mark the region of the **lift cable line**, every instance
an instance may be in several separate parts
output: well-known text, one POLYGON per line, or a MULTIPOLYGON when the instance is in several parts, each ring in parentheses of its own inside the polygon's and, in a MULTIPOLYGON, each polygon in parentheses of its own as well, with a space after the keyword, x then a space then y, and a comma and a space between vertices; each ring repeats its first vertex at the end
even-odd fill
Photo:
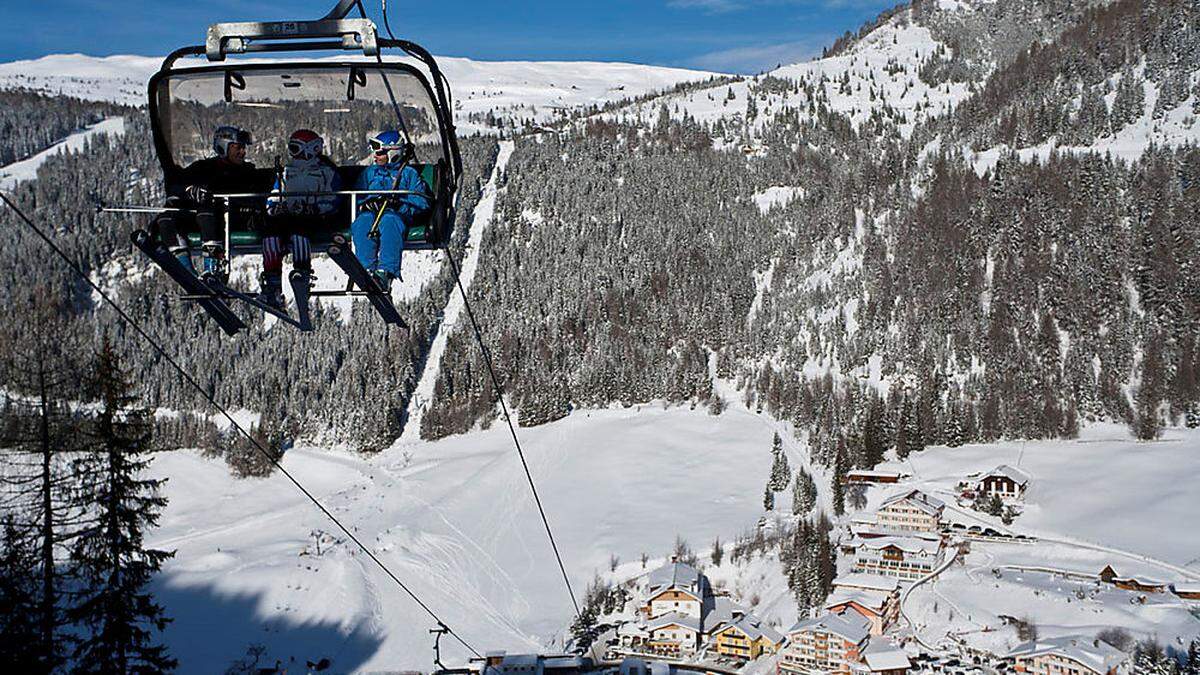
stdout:
MULTIPOLYGON (((498 379, 490 353, 485 344, 480 327, 476 319, 467 294, 461 280, 459 267, 449 249, 448 237, 442 241, 443 251, 450 264, 456 284, 460 293, 476 339, 486 362, 490 378, 523 469, 546 532, 577 618, 581 618, 581 610, 577 600, 551 527, 517 434, 498 379)), ((392 42, 398 42, 390 26, 387 8, 387 0, 381 0, 381 11, 385 29, 392 42)), ((390 87, 387 88, 398 121, 403 126, 403 120, 390 87)), ((355 0, 360 13, 366 19, 366 13, 361 0, 355 0)), ((382 58, 377 53, 376 57, 382 65, 382 58)), ((439 71, 438 75, 445 81, 445 76, 439 71)))
MULTIPOLYGON (((287 470, 211 395, 134 319, 95 282, 36 224, 14 203, 6 193, 0 191, 0 198, 79 277, 109 305, 113 308, 124 322, 131 327, 193 388, 205 399, 268 460, 310 501, 352 541, 403 591, 441 626, 446 625, 436 612, 411 590, 389 567, 287 470)), ((447 627, 446 631, 479 659, 482 655, 453 630, 447 627)))
POLYGON ((490 352, 485 345, 480 328, 473 311, 459 273, 459 268, 447 245, 444 249, 447 258, 450 263, 455 281, 464 303, 464 307, 473 329, 474 335, 483 355, 494 390, 501 407, 505 419, 546 532, 548 536, 565 584, 577 617, 581 617, 581 611, 570 581, 561 555, 517 434, 494 367, 490 352))

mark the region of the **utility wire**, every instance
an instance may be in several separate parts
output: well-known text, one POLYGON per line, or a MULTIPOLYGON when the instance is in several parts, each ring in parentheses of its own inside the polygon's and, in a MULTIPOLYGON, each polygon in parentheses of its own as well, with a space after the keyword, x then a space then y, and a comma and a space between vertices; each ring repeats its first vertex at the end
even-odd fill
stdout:
MULTIPOLYGON (((4 193, 0 191, 0 199, 20 217, 55 253, 108 304, 113 308, 124 322, 131 327, 192 387, 197 391, 235 428, 302 493, 352 541, 419 606, 441 625, 445 625, 439 616, 423 601, 332 513, 307 489, 238 422, 135 320, 96 283, 39 227, 4 193)), ((451 629, 447 628, 448 632, 461 644, 477 657, 482 657, 479 652, 451 629)))
POLYGON ((461 296, 478 344, 482 352, 496 396, 500 404, 505 419, 546 532, 548 536, 561 573, 577 617, 581 617, 581 612, 558 547, 517 434, 494 367, 491 355, 484 342, 479 324, 476 319, 461 279, 458 265, 445 242, 443 249, 452 269, 455 281, 461 296))

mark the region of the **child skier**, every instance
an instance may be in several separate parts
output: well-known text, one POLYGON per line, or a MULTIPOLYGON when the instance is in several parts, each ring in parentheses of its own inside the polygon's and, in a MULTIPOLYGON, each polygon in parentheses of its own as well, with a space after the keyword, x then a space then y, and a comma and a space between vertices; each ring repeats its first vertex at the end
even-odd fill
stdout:
POLYGON ((307 275, 311 274, 311 249, 310 236, 314 229, 327 226, 329 217, 338 210, 340 197, 334 194, 300 195, 286 193, 332 193, 340 189, 340 181, 332 161, 324 155, 324 140, 318 133, 307 129, 298 129, 290 135, 288 145, 289 160, 277 178, 272 193, 285 193, 267 200, 267 221, 263 241, 263 266, 260 299, 273 306, 282 308, 282 260, 285 253, 290 249, 294 270, 307 275))

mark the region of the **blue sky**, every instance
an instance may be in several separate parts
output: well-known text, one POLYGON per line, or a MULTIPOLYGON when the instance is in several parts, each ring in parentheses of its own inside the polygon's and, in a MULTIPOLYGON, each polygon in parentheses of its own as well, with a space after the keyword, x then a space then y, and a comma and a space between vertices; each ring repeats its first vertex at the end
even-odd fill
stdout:
MULTIPOLYGON (((623 61, 735 72, 753 72, 815 56, 838 35, 859 26, 899 0, 535 0, 500 2, 477 0, 391 1, 389 13, 396 34, 419 42, 436 54, 484 59, 573 60, 623 61)), ((34 58, 50 53, 79 52, 93 55, 128 54, 160 55, 181 44, 200 42, 207 24, 219 21, 315 18, 326 13, 333 0, 192 0, 150 2, 145 0, 0 0, 6 7, 0 14, 0 61, 34 58)), ((369 13, 378 18, 379 0, 365 0, 369 13)))

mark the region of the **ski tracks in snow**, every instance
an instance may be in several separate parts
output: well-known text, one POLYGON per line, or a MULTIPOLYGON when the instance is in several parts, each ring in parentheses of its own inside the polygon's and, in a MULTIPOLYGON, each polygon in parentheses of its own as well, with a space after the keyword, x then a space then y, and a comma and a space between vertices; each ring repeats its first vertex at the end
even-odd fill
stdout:
MULTIPOLYGON (((399 442, 412 442, 420 439, 420 429, 423 416, 433 398, 434 389, 440 369, 440 364, 449 336, 453 331, 464 308, 463 296, 453 289, 444 311, 443 322, 432 344, 419 380, 408 405, 407 420, 399 442)), ((468 292, 475 276, 483 243, 484 232, 493 219, 499 191, 499 178, 516 148, 513 140, 499 142, 499 150, 496 161, 473 215, 470 233, 460 271, 463 290, 468 292)))

